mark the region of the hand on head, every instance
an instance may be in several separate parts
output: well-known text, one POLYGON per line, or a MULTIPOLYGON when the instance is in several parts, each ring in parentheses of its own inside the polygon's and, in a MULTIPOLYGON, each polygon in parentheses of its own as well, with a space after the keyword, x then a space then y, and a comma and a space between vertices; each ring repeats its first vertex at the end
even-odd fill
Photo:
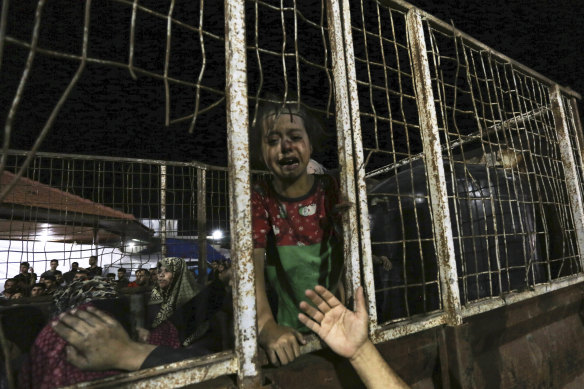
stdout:
POLYGON ((312 302, 314 306, 304 302, 300 302, 300 307, 306 314, 299 313, 298 317, 300 321, 319 336, 336 353, 347 358, 353 358, 358 351, 368 341, 368 319, 362 287, 357 288, 355 303, 355 313, 349 310, 328 290, 321 286, 317 286, 312 290, 306 290, 306 295, 312 302))
POLYGON ((87 311, 76 309, 60 315, 58 320, 52 323, 53 328, 56 333, 68 342, 67 349, 67 360, 78 368, 85 370, 106 370, 110 369, 135 370, 139 368, 146 357, 156 346, 137 343, 132 341, 120 323, 107 314, 93 307, 88 307, 87 311))

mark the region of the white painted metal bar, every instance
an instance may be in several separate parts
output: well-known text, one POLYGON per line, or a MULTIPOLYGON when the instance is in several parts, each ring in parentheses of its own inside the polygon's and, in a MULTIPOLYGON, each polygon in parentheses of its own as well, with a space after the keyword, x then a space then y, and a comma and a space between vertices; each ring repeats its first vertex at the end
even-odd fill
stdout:
POLYGON ((167 226, 166 219, 166 189, 167 169, 167 165, 161 165, 160 170, 160 224, 161 246, 161 253, 164 258, 167 254, 166 239, 166 230, 167 226))
POLYGON ((249 123, 248 112, 246 43, 245 34, 245 0, 224 0, 225 14, 226 93, 228 162, 229 172, 230 223, 232 261, 234 268, 234 286, 233 290, 234 310, 235 351, 238 358, 238 387, 243 388, 254 388, 260 386, 260 382, 257 334, 257 319, 251 219, 251 195, 248 134, 249 123))
POLYGON ((346 201, 353 205, 343 215, 344 248, 346 271, 345 279, 347 288, 346 293, 347 298, 350 299, 356 286, 361 284, 360 277, 359 254, 359 236, 356 207, 357 199, 355 191, 355 168, 353 156, 353 148, 350 110, 348 101, 349 97, 348 93, 343 34, 342 30, 340 5, 338 0, 327 0, 327 18, 329 30, 329 36, 331 47, 334 82, 336 122, 338 146, 339 162, 341 169, 341 191, 346 201))
POLYGON ((234 374, 237 370, 237 359, 233 352, 223 352, 199 358, 186 360, 129 373, 120 374, 94 381, 79 383, 74 386, 76 388, 84 388, 86 387, 97 388, 169 388, 180 387, 205 381, 229 374, 234 374))
POLYGON ((554 282, 537 285, 531 290, 526 291, 514 292, 501 296, 491 297, 482 301, 473 302, 465 305, 462 309, 462 316, 467 317, 493 310, 498 308, 522 301, 574 285, 580 283, 584 282, 584 274, 576 274, 578 275, 569 276, 559 280, 552 281, 554 282))
MULTIPOLYGON (((367 298, 369 317, 370 334, 374 332, 377 327, 377 313, 371 249, 370 229, 365 178, 365 165, 359 107, 357 80, 351 23, 350 5, 348 0, 343 0, 342 7, 342 18, 345 47, 346 68, 352 129, 352 137, 354 148, 354 157, 356 165, 357 198, 360 233, 361 260, 362 266, 364 286, 367 298)), ((352 259, 354 266, 359 266, 358 256, 352 259)))
POLYGON ((551 90, 550 96, 552 107, 552 111, 557 131, 562 161, 564 167, 565 181, 572 211, 577 240, 577 244, 579 252, 581 269, 584 269, 584 213, 582 201, 582 194, 580 188, 576 163, 574 158, 572 145, 568 130, 568 125, 566 121, 566 109, 563 102, 559 85, 555 85, 551 90))
POLYGON ((462 323, 461 309, 451 221, 449 210, 444 168, 435 106, 422 21, 418 9, 411 9, 406 16, 406 29, 411 55, 413 73, 423 147, 426 170, 426 175, 428 182, 435 242, 434 243, 438 260, 443 308, 447 314, 447 324, 452 325, 457 325, 462 323))
POLYGON ((207 205, 206 199, 207 197, 206 170, 202 169, 197 169, 197 186, 196 184, 197 192, 197 229, 199 250, 198 255, 199 281, 204 283, 207 279, 207 215, 206 211, 207 205))
POLYGON ((379 327, 376 332, 371 335, 371 339, 373 343, 379 343, 398 338, 431 328, 446 324, 448 324, 447 319, 447 315, 442 312, 440 312, 432 315, 432 314, 414 319, 405 323, 399 323, 387 326, 379 327))

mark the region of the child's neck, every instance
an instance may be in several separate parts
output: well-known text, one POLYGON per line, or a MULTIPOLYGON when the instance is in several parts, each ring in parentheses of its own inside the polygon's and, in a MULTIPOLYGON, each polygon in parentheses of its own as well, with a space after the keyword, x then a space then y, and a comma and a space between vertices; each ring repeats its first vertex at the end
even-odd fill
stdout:
POLYGON ((275 177, 274 178, 272 183, 275 190, 278 194, 284 197, 290 198, 294 198, 301 197, 307 194, 311 189, 314 183, 314 176, 306 174, 300 177, 293 181, 285 181, 275 177))

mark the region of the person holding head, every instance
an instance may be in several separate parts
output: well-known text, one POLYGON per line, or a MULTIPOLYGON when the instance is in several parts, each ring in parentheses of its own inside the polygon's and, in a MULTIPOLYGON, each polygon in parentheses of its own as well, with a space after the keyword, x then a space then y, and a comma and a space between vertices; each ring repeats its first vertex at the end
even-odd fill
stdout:
POLYGON ((251 201, 257 300, 259 341, 273 364, 286 364, 299 356, 299 344, 305 342, 301 332, 309 332, 298 319, 298 303, 304 299, 304 291, 316 284, 323 284, 335 293, 340 293, 343 262, 339 192, 337 182, 331 175, 308 174, 307 169, 317 134, 323 130, 318 122, 300 103, 268 103, 261 104, 258 112, 256 124, 253 129, 251 146, 259 149, 261 160, 271 173, 270 177, 261 179, 253 187, 251 201), (277 317, 274 317, 267 295, 266 286, 270 286, 277 296, 277 317))
POLYGON ((300 309, 305 313, 299 313, 298 319, 320 337, 335 353, 348 359, 368 389, 403 388, 409 388, 394 371, 390 368, 368 337, 368 316, 362 287, 358 288, 355 297, 355 312, 348 310, 329 290, 317 284, 313 289, 307 289, 305 293, 312 303, 312 305, 304 301, 300 303, 300 309))
POLYGON ((46 271, 41 274, 41 277, 46 277, 44 276, 51 275, 56 276, 56 272, 62 273, 61 272, 57 270, 58 264, 59 266, 58 260, 54 259, 50 261, 50 269, 46 271))
POLYGON ((103 271, 101 267, 97 266, 97 260, 98 260, 97 256, 93 255, 89 257, 89 265, 90 265, 86 270, 88 271, 89 277, 89 278, 93 278, 95 276, 102 276, 103 271))

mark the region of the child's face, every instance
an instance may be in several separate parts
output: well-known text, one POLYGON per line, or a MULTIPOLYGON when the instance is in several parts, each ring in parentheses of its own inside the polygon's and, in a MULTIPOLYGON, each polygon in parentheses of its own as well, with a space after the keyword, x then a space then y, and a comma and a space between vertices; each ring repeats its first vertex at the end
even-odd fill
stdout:
POLYGON ((297 115, 286 113, 281 113, 276 120, 275 116, 270 116, 264 120, 264 127, 261 146, 263 159, 266 165, 276 178, 285 181, 293 181, 307 174, 306 168, 310 160, 312 150, 312 146, 304 125, 303 119, 297 115))

